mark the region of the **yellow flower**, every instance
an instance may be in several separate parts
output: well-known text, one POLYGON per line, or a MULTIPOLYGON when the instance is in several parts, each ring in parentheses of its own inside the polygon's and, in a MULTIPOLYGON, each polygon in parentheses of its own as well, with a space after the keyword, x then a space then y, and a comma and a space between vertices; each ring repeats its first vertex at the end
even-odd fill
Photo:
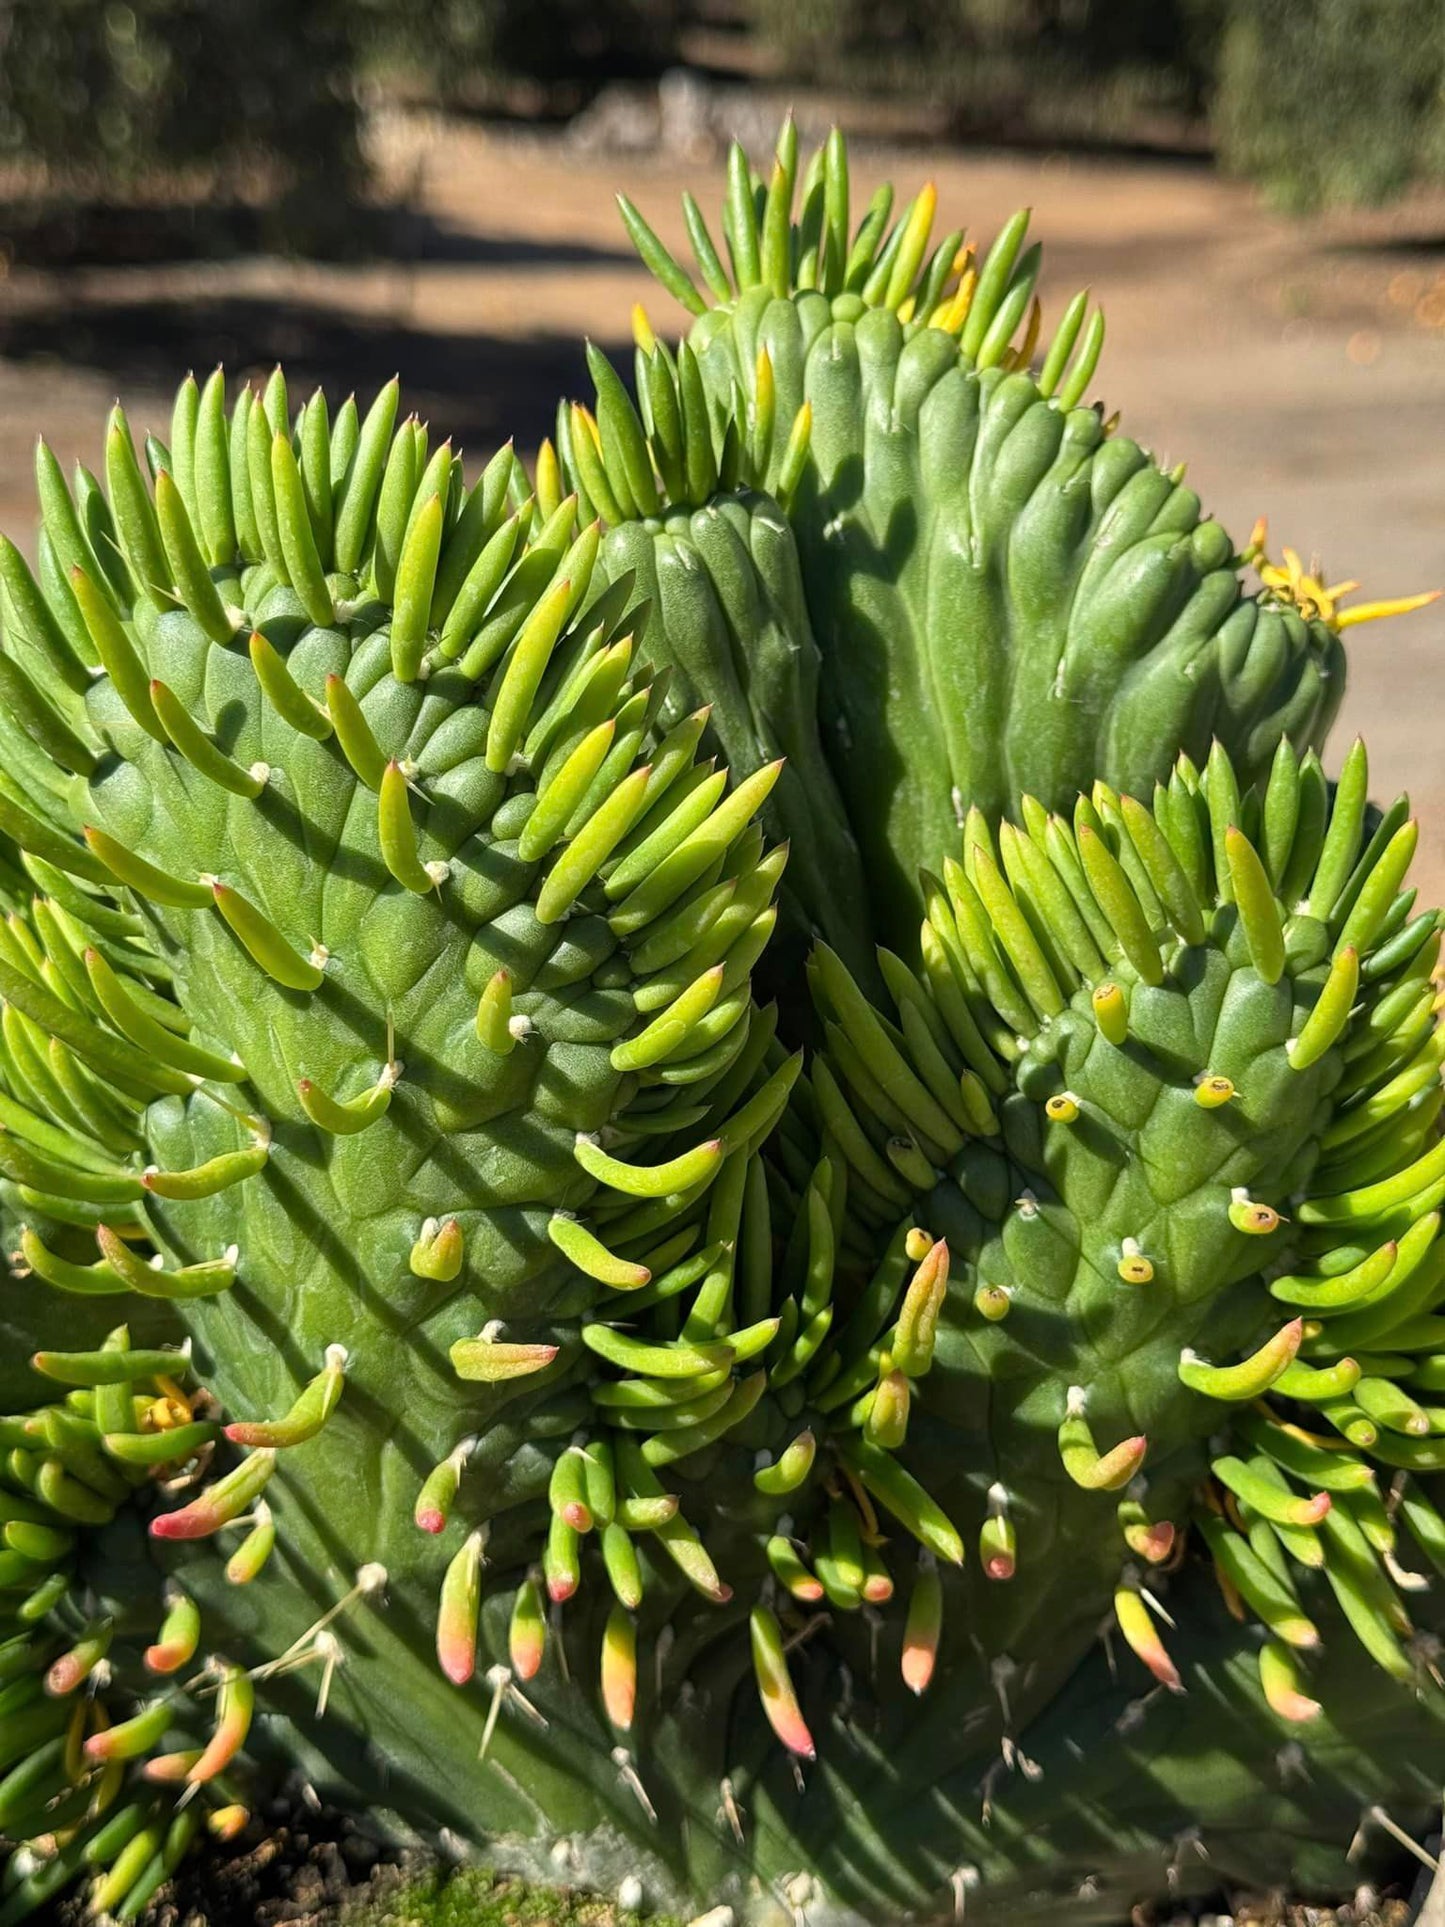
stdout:
POLYGON ((1361 623, 1412 612, 1438 600, 1443 591, 1434 590, 1409 596, 1360 603, 1342 609, 1340 600, 1360 587, 1353 578, 1326 585, 1317 558, 1306 569, 1297 551, 1283 546, 1280 563, 1270 561, 1265 551, 1267 528, 1263 517, 1255 525, 1241 559, 1255 564, 1265 595, 1275 604, 1296 609, 1307 620, 1319 618, 1338 632, 1361 623))

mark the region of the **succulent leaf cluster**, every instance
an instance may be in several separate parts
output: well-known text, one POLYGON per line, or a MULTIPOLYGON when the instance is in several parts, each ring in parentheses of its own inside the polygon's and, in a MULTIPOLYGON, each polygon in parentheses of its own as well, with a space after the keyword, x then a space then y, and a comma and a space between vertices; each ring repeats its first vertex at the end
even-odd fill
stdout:
POLYGON ((768 183, 731 157, 721 251, 694 202, 684 209, 706 296, 629 205, 623 216, 646 261, 695 319, 674 350, 638 315, 634 391, 592 350, 593 398, 564 404, 530 474, 508 445, 472 472, 386 389, 366 408, 187 379, 163 440, 109 419, 101 480, 39 449, 36 565, 0 542, 0 1206, 11 1256, 0 1471, 0 1834, 13 1840, 0 1927, 84 1878, 96 1911, 135 1917, 204 1826, 232 1833, 281 1758, 325 1791, 526 1870, 603 1883, 643 1865, 660 1898, 858 1917, 1047 1893, 1153 1891, 1191 1810, 1245 1867, 1281 1747, 1335 1764, 1290 1822, 1320 1837, 1319 1880, 1339 1879, 1341 1801, 1420 1795, 1404 1733, 1437 1735, 1442 1695, 1429 1580, 1445 1570, 1445 1256, 1436 911, 1416 906, 1410 807, 1373 808, 1363 745, 1329 784, 1318 754, 1343 689, 1342 628, 1429 598, 1346 609, 1312 569, 1234 546, 1185 488, 1086 402, 1104 332, 1081 295, 1044 340, 1023 216, 982 257, 882 189, 854 227, 839 137, 803 167, 787 127, 768 183), (1140 1786, 1134 1732, 1168 1719, 1169 1793, 1140 1786), (1113 1792, 1099 1828, 1081 1806, 1085 1733, 1113 1792), (1226 1722, 1239 1771, 1190 1770, 1226 1722))

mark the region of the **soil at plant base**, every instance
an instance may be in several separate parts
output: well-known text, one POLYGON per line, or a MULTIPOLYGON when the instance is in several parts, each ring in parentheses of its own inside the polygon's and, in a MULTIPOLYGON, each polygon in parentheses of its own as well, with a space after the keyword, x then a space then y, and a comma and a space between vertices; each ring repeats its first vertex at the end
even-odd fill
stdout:
MULTIPOLYGON (((337 1927, 347 1909, 424 1877, 425 1857, 379 1846, 347 1816, 288 1812, 277 1809, 256 1818, 238 1841, 224 1845, 205 1837, 188 1858, 177 1878, 163 1890, 142 1919, 148 1927, 275 1927, 284 1922, 299 1927, 337 1927)), ((78 1888, 54 1906, 55 1927, 89 1927, 84 1892, 78 1888)))
MULTIPOLYGON (((389 115, 374 130, 384 194, 395 203, 378 230, 386 257, 361 266, 311 265, 256 258, 192 261, 173 210, 129 266, 96 247, 65 268, 0 254, 0 527, 20 536, 32 524, 31 445, 42 429, 63 458, 97 462, 104 410, 119 391, 138 426, 163 428, 177 377, 223 360, 239 376, 287 360, 299 390, 320 379, 334 400, 402 372, 410 401, 478 460, 509 433, 527 450, 547 431, 557 395, 586 391, 580 337, 628 353, 631 304, 642 299, 659 327, 678 329, 684 319, 635 262, 621 232, 612 192, 627 191, 671 244, 683 246, 679 192, 690 187, 711 210, 721 197, 717 159, 584 151, 564 134, 492 129, 429 117, 389 115)), ((865 194, 879 178, 937 181, 942 217, 986 241, 1015 206, 1030 204, 1045 251, 1045 312, 1087 282, 1107 307, 1109 330, 1098 390, 1133 434, 1170 461, 1188 458, 1190 482, 1238 540, 1266 510, 1273 540, 1322 557, 1332 577, 1360 576, 1366 595, 1401 594, 1445 581, 1445 472, 1438 435, 1445 395, 1445 198, 1416 198, 1380 215, 1297 225, 1272 216, 1242 187, 1219 180, 1204 162, 965 152, 864 142, 854 155, 854 183, 865 194)), ((1444 605, 1403 622, 1354 632, 1350 689, 1334 755, 1361 729, 1369 738, 1377 797, 1408 787, 1424 820, 1420 884, 1437 902, 1445 891, 1445 767, 1437 753, 1444 605)), ((745 97, 725 111, 761 131, 771 106, 745 97)), ((805 132, 825 125, 829 103, 799 101, 805 132)))
MULTIPOLYGON (((138 1927, 644 1927, 683 1927, 683 1923, 653 1914, 638 1917, 604 1896, 543 1891, 474 1870, 445 1869, 426 1853, 380 1846, 350 1817, 329 1811, 277 1807, 254 1820, 241 1840, 226 1846, 207 1840, 188 1859, 178 1877, 147 1910, 138 1927)), ((1168 1908, 1136 1908, 1127 1927, 1407 1927, 1412 1911, 1403 1899, 1368 1900, 1362 1894, 1358 1906, 1333 1909, 1236 1898, 1228 1912, 1188 1913, 1168 1908)), ((82 1893, 72 1894, 54 1908, 54 1927, 90 1927, 82 1893)), ((1400 1890, 1410 1886, 1406 1870, 1400 1890)))

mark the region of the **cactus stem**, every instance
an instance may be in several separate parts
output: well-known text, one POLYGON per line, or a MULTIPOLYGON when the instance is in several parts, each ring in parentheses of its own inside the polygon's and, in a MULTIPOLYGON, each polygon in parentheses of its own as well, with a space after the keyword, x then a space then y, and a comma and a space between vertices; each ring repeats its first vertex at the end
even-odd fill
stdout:
POLYGON ((234 1470, 202 1491, 190 1504, 176 1511, 160 1514, 150 1524, 151 1536, 163 1539, 192 1539, 210 1536, 240 1516, 261 1493, 275 1469, 276 1453, 273 1448, 263 1448, 249 1453, 234 1470))
POLYGON ((509 1628, 509 1655, 515 1675, 525 1681, 531 1680, 540 1669, 544 1655, 546 1640, 546 1623, 540 1586, 536 1575, 529 1573, 518 1590, 514 1602, 509 1628))
POLYGON ((623 1290, 637 1289, 651 1282, 652 1274, 648 1266, 618 1257, 569 1213, 558 1211, 548 1222, 548 1237, 581 1272, 614 1289, 623 1290))
MULTIPOLYGON (((246 1538, 231 1557, 225 1569, 227 1581, 238 1586, 252 1582, 262 1570, 274 1548, 276 1532, 269 1506, 261 1499, 250 1519, 251 1529, 246 1538)), ((243 1522, 238 1520, 232 1524, 238 1526, 243 1522)))
POLYGON ((1136 1482, 1118 1508, 1118 1521, 1126 1544, 1132 1552, 1152 1565, 1159 1565, 1167 1561, 1175 1546, 1176 1528, 1171 1521, 1152 1522, 1142 1502, 1144 1481, 1136 1482))
MULTIPOLYGON (((170 1587, 136 1692, 136 1646, 87 1616, 91 1546, 135 1495, 158 1540, 230 1534, 186 1569, 245 1637, 298 1609, 300 1574, 263 1569, 279 1528, 332 1514, 339 1443, 372 1460, 409 1415, 444 1456, 423 1478, 394 1586, 409 1626, 427 1572, 443 1677, 486 1685, 451 1704, 500 1771, 441 1842, 459 1858, 490 1821, 503 1774, 586 1776, 586 1761, 509 1745, 552 1641, 548 1699, 572 1688, 561 1604, 600 1578, 586 1605, 613 1809, 657 1818, 637 1766, 677 1755, 676 1690, 704 1642, 742 1638, 740 1617, 679 1610, 661 1556, 711 1605, 729 1602, 714 1546, 748 1574, 756 1690, 798 1785, 815 1748, 796 1688, 847 1660, 876 1666, 896 1572, 908 1599, 897 1694, 941 1686, 1003 1736, 983 1783, 1042 1771, 1020 1751, 1055 1670, 1026 1642, 1040 1490, 1090 1555, 1067 1565, 1084 1634, 1108 1614, 1157 1683, 1182 1690, 1147 1567, 1187 1580, 1183 1524, 1152 1517, 1145 1451, 1184 1473, 1152 1488, 1209 1552, 1230 1612, 1264 1629, 1259 1688, 1276 1721, 1316 1717, 1296 1653, 1325 1641, 1295 1592, 1294 1567, 1318 1571, 1373 1661, 1411 1687, 1429 1659, 1406 1614, 1424 1559, 1445 1569, 1445 1525, 1408 1479, 1445 1466, 1445 1335, 1435 1249, 1445 1177, 1433 987, 1442 931, 1404 884, 1418 832, 1404 799, 1375 819, 1361 748, 1331 792, 1316 751, 1341 673, 1339 585, 1263 561, 1264 594, 1242 594, 1229 544, 1173 470, 1115 442, 1076 502, 1083 550, 1058 571, 1059 490, 1118 420, 1075 408, 1093 377, 1103 324, 1077 296, 1032 380, 1039 259, 1018 216, 981 264, 923 191, 891 227, 891 189, 851 220, 841 139, 800 176, 789 125, 768 188, 733 149, 723 261, 690 201, 686 221, 717 313, 674 354, 639 317, 635 392, 589 347, 596 407, 563 405, 530 482, 508 446, 474 485, 387 389, 366 420, 315 395, 295 417, 280 370, 227 419, 224 376, 184 384, 146 484, 122 416, 109 434, 110 494, 46 471, 38 582, 1 537, 0 737, 14 750, 0 820, 0 1180, 30 1272, 72 1293, 189 1299, 234 1283, 238 1258, 168 1269, 246 1221, 244 1297, 281 1333, 297 1277, 366 1350, 365 1400, 338 1345, 252 1421, 218 1308, 143 1305, 209 1335, 224 1414, 176 1355, 91 1337, 84 1308, 34 1295, 72 1327, 54 1404, 0 1423, 0 1645, 0 1714, 33 1689, 70 1787, 19 1813, 80 1854, 110 1801, 97 1898, 138 1915, 232 1768, 262 1678, 285 1673, 321 1719, 345 1662, 382 1751, 421 1750, 396 1645, 369 1654, 337 1618, 387 1582, 372 1566, 284 1652, 245 1672, 218 1659, 166 1709, 204 1644, 198 1606, 170 1587), (855 364, 863 401, 902 345, 919 365, 889 400, 901 460, 925 391, 948 369, 988 418, 935 533, 1000 586, 960 645, 902 548, 881 678, 845 674, 878 596, 857 577, 859 505, 827 488, 855 364), (950 679, 1021 645, 1020 593, 1060 644, 1056 670, 993 730, 891 743, 912 654, 950 679), (1230 741, 1169 768, 1168 677, 1094 673, 1152 655, 1182 609, 1196 641, 1234 634, 1174 731, 1202 748, 1212 712, 1230 741), (932 1458, 961 1499, 986 1583, 1011 1582, 941 1678, 942 1561, 963 1564, 965 1538, 919 1480, 932 1458), (449 1342, 484 1296, 431 1414, 413 1412, 403 1328, 445 1315, 449 1342), (1178 1348, 1231 1337, 1234 1299, 1294 1322, 1219 1367, 1178 1348), (843 360, 823 373, 780 323, 794 297, 832 312, 843 360), (808 1032, 774 928, 817 931, 808 1032), (484 1513, 495 1514, 515 1594, 489 1600, 484 1513), (1252 636, 1270 729, 1236 702, 1252 636), (970 1383, 982 1401, 950 1473, 945 1440, 970 1383), (1021 464, 995 457, 1014 407, 1030 417, 1021 464), (251 1086, 279 1103, 277 1139, 239 1108, 251 1086), (248 755, 298 733, 282 782, 248 755), (641 1684, 663 1723, 634 1754, 641 1684), (873 794, 895 748, 918 779, 873 794), (1031 1436, 1074 1376, 1055 1441, 1031 1436), (659 1469, 690 1466, 686 1515, 659 1469), (194 1170, 163 1166, 194 1122, 194 1170), (329 1446, 276 1460, 333 1418, 329 1446), (78 834, 82 791, 109 828, 78 834), (813 756, 817 715, 843 755, 813 756), (215 1695, 210 1739, 184 1726, 215 1695), (926 1549, 903 1579, 901 1530, 926 1549), (1114 1443, 1136 1406, 1151 1432, 1114 1443), (759 968, 783 1007, 752 1003, 759 968)), ((698 313, 707 303, 638 220, 643 252, 698 313)), ((439 1826, 436 1761, 414 1778, 418 1822, 439 1826)), ((0 1831, 39 1782, 4 1781, 0 1831)), ((782 1882, 796 1910, 823 1898, 808 1872, 782 1882)), ((728 1779, 716 1830, 744 1831, 728 1779)), ((570 1838, 553 1863, 586 1874, 570 1838)))
POLYGON ((485 1047, 499 1055, 506 1055, 512 1050, 516 1039, 510 1028, 512 1009, 511 975, 505 968, 499 968, 486 985, 479 999, 475 1023, 476 1034, 485 1047))
POLYGON ((938 1321, 947 1294, 949 1279, 949 1249, 946 1241, 941 1239, 932 1244, 917 1268, 904 1296, 891 1346, 894 1366, 910 1378, 924 1377, 932 1364, 938 1321))
POLYGON ((1116 983, 1107 982, 1096 986, 1091 995, 1092 1008, 1099 1031, 1105 1040, 1116 1047, 1122 1046, 1127 1037, 1127 1004, 1122 990, 1116 983))
POLYGON ((449 1356, 454 1370, 461 1379, 474 1382, 493 1383, 530 1375, 546 1369, 559 1353, 556 1345, 541 1343, 505 1343, 485 1331, 475 1339, 456 1341, 450 1349, 449 1356))
POLYGON ((163 1597, 166 1609, 156 1640, 146 1651, 143 1661, 149 1671, 162 1675, 172 1674, 188 1663, 195 1653, 200 1638, 201 1622, 198 1608, 174 1580, 168 1580, 163 1597))
POLYGON ((440 1534, 445 1528, 459 1487, 462 1471, 477 1442, 476 1437, 466 1437, 425 1477, 414 1510, 414 1521, 420 1529, 432 1534, 440 1534))
POLYGON ((153 1165, 146 1167, 141 1176, 142 1185, 159 1196, 176 1201, 192 1201, 214 1195, 232 1184, 241 1182, 264 1167, 269 1151, 270 1137, 269 1127, 250 1148, 239 1151, 222 1153, 188 1170, 166 1172, 153 1165))
POLYGON ((225 1427, 226 1436, 234 1443, 249 1447, 291 1447, 308 1441, 320 1431, 335 1408, 344 1388, 348 1354, 344 1345, 333 1344, 326 1346, 322 1371, 309 1381, 284 1417, 276 1421, 240 1422, 225 1427))
POLYGON ((754 1671, 764 1711, 775 1734, 790 1753, 809 1761, 816 1759, 816 1748, 801 1711, 788 1667, 780 1626, 775 1616, 766 1607, 758 1606, 753 1609, 750 1619, 751 1640, 754 1671))
POLYGON ((636 1628, 631 1615, 619 1602, 613 1604, 604 1627, 601 1656, 600 1678, 603 1703, 610 1724, 620 1732, 629 1732, 635 1714, 637 1690, 636 1628))
POLYGON ((1275 1640, 1269 1640, 1259 1651, 1259 1669, 1261 1686, 1267 1705, 1281 1718, 1293 1724, 1305 1724, 1317 1718, 1323 1708, 1303 1690, 1303 1677, 1297 1660, 1288 1647, 1275 1640))
POLYGON ((1114 1594, 1114 1611, 1117 1622, 1127 1644, 1158 1681, 1174 1694, 1185 1690, 1177 1668, 1170 1657, 1156 1628, 1143 1596, 1135 1584, 1125 1583, 1114 1594))
POLYGON ((311 1078, 298 1079, 297 1092, 302 1109, 313 1124, 333 1135, 353 1135, 377 1122, 389 1109, 392 1094, 404 1067, 393 1058, 384 1065, 374 1084, 354 1098, 340 1101, 332 1098, 311 1078))
POLYGON ((65 1653, 51 1664, 45 1676, 45 1692, 56 1698, 66 1697, 78 1690, 103 1662, 110 1646, 114 1630, 113 1622, 107 1618, 93 1623, 92 1627, 65 1653))
POLYGON ((437 1656, 442 1669, 454 1685, 465 1685, 474 1673, 481 1599, 481 1573, 486 1532, 480 1528, 471 1534, 449 1564, 442 1583, 436 1630, 437 1656))
POLYGON ((409 1255, 409 1268, 415 1276, 443 1283, 450 1283, 460 1274, 465 1254, 465 1238, 459 1221, 452 1216, 441 1223, 434 1218, 425 1220, 409 1255))
POLYGON ((1135 1477, 1146 1454, 1148 1440, 1142 1435, 1125 1439, 1105 1454, 1099 1454, 1085 1415, 1086 1395, 1082 1387, 1074 1386, 1068 1389, 1065 1418, 1059 1429, 1058 1440, 1062 1462, 1068 1475, 1084 1489, 1101 1491, 1116 1490, 1126 1485, 1135 1477))
POLYGON ((799 1489, 806 1480, 813 1467, 816 1451, 816 1436, 811 1430, 804 1430, 795 1437, 774 1462, 760 1464, 754 1472, 754 1487, 766 1496, 784 1496, 799 1489))
POLYGON ((1256 1399, 1278 1379, 1294 1360, 1303 1338, 1304 1320, 1297 1318, 1284 1326, 1247 1359, 1232 1367, 1217 1367, 1206 1364, 1188 1347, 1181 1354, 1178 1370, 1181 1381, 1191 1390, 1222 1401, 1241 1402, 1256 1399))
POLYGON ((941 1634, 943 1601, 941 1579, 931 1554, 924 1552, 920 1555, 919 1570, 911 1593, 904 1635, 901 1669, 904 1682, 915 1695, 921 1695, 930 1683, 935 1669, 941 1634))

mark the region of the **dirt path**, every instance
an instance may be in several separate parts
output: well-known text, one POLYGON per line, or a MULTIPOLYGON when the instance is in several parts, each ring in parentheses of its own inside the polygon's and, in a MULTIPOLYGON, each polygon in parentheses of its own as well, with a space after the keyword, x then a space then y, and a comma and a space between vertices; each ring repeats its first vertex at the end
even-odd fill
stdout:
MULTIPOLYGON (((1369 594, 1399 593, 1445 581, 1445 211, 1418 205, 1376 222, 1308 232, 1276 221, 1199 165, 864 150, 854 163, 857 184, 934 177, 945 215, 987 238, 1016 205, 1030 203, 1046 255, 1046 311, 1087 280, 1107 306, 1110 333, 1098 387, 1134 434, 1170 460, 1188 459, 1191 483, 1236 535, 1268 511, 1273 539, 1322 555, 1333 575, 1358 574, 1369 594)), ((96 458, 103 408, 120 391, 136 423, 160 425, 175 375, 189 366, 263 370, 278 356, 334 394, 373 385, 399 368, 413 401, 477 455, 510 431, 527 447, 546 431, 554 397, 582 386, 578 336, 625 345, 631 303, 643 298, 660 327, 676 320, 627 252, 610 195, 625 188, 669 239, 681 240, 678 193, 690 186, 708 208, 717 202, 717 170, 629 157, 580 158, 556 138, 498 135, 413 121, 388 127, 379 138, 388 175, 413 185, 412 211, 393 218, 396 262, 354 269, 260 261, 43 272, 15 267, 0 282, 0 527, 29 526, 31 442, 41 426, 63 457, 96 458)), ((1438 753, 1445 604, 1421 616, 1358 632, 1340 745, 1358 728, 1370 737, 1377 796, 1408 785, 1425 818, 1425 886, 1445 890, 1445 765, 1438 753)))

